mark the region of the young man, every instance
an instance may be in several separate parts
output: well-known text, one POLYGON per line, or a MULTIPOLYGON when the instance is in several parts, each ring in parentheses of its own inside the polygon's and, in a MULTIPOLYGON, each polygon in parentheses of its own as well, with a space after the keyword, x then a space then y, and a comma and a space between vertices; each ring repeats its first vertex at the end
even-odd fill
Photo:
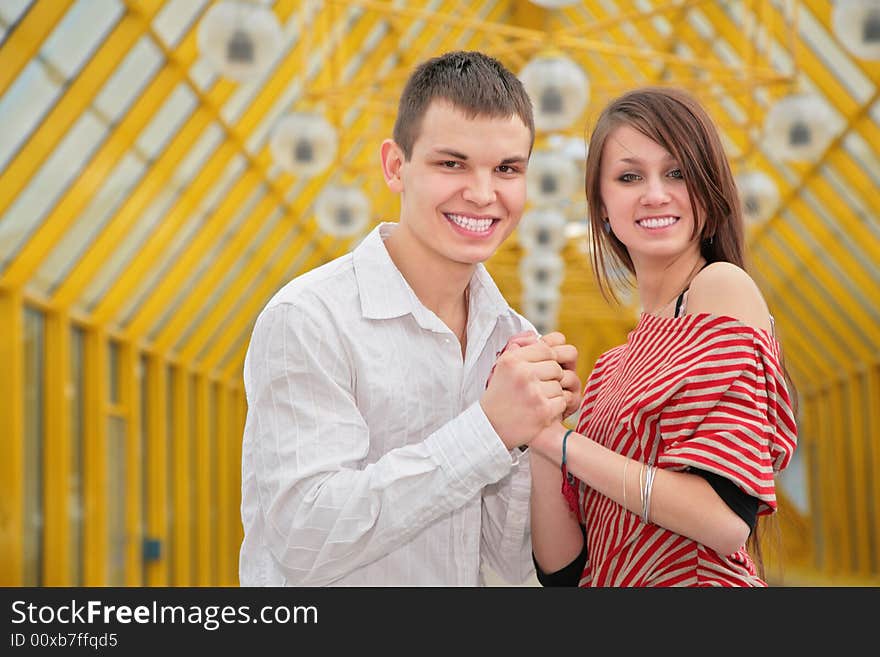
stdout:
POLYGON ((455 52, 427 61, 414 71, 401 97, 393 139, 382 143, 381 156, 385 181, 401 198, 400 222, 379 224, 354 251, 293 280, 276 294, 257 319, 245 363, 244 378, 249 406, 243 444, 242 516, 245 534, 240 557, 240 581, 243 586, 314 585, 480 585, 485 564, 510 583, 524 582, 533 571, 528 523, 530 479, 527 454, 521 450, 540 430, 576 409, 581 385, 574 371, 576 350, 557 333, 497 356, 511 337, 534 328, 508 306, 482 264, 517 226, 525 205, 525 173, 534 138, 531 103, 519 80, 497 61, 477 52, 455 52))

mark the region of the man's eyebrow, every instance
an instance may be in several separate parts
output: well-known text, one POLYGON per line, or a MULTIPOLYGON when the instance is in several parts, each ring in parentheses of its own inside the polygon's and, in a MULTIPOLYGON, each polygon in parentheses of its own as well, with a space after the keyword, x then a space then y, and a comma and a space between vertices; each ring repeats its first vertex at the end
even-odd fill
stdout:
POLYGON ((466 160, 468 159, 468 156, 460 152, 451 149, 439 148, 433 151, 434 154, 439 155, 446 155, 457 159, 466 160))
MULTIPOLYGON (((452 149, 440 148, 436 148, 432 153, 433 156, 442 155, 466 161, 470 158, 465 154, 452 149)), ((502 165, 517 164, 525 163, 528 159, 528 157, 523 155, 515 155, 504 158, 501 162, 502 165)))

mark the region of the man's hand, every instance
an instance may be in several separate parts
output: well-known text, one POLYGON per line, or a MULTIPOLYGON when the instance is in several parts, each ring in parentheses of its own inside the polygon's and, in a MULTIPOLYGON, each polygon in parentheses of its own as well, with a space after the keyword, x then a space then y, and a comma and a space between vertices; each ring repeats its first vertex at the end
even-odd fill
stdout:
POLYGON ((578 353, 575 345, 567 344, 565 336, 559 332, 551 332, 540 339, 553 348, 555 359, 564 370, 561 384, 566 396, 566 408, 563 414, 563 419, 578 410, 581 401, 582 385, 576 371, 578 353))
POLYGON ((508 449, 526 444, 539 432, 564 413, 567 406, 566 392, 561 385, 565 371, 555 359, 554 348, 534 337, 521 340, 529 343, 523 346, 516 340, 510 341, 496 362, 486 390, 480 401, 485 414, 508 449))

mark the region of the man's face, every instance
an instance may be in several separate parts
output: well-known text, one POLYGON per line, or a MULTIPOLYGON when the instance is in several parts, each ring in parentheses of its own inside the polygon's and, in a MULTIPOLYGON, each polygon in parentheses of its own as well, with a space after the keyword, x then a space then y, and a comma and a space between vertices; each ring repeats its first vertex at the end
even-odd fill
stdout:
POLYGON ((433 101, 425 114, 409 160, 399 165, 399 190, 402 198, 400 223, 407 236, 407 243, 423 257, 471 265, 487 260, 518 225, 526 202, 526 170, 531 143, 531 133, 519 117, 500 118, 478 117, 470 118, 447 101, 433 101))

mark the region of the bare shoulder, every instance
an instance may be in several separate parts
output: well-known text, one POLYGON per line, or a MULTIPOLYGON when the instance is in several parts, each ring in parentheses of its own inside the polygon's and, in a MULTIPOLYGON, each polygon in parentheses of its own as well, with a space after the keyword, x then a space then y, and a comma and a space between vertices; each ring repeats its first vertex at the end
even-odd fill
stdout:
POLYGON ((704 313, 732 317, 755 328, 771 330, 771 322, 768 307, 758 287, 748 273, 734 264, 723 262, 717 262, 705 267, 693 280, 688 293, 687 310, 689 314, 704 313))

